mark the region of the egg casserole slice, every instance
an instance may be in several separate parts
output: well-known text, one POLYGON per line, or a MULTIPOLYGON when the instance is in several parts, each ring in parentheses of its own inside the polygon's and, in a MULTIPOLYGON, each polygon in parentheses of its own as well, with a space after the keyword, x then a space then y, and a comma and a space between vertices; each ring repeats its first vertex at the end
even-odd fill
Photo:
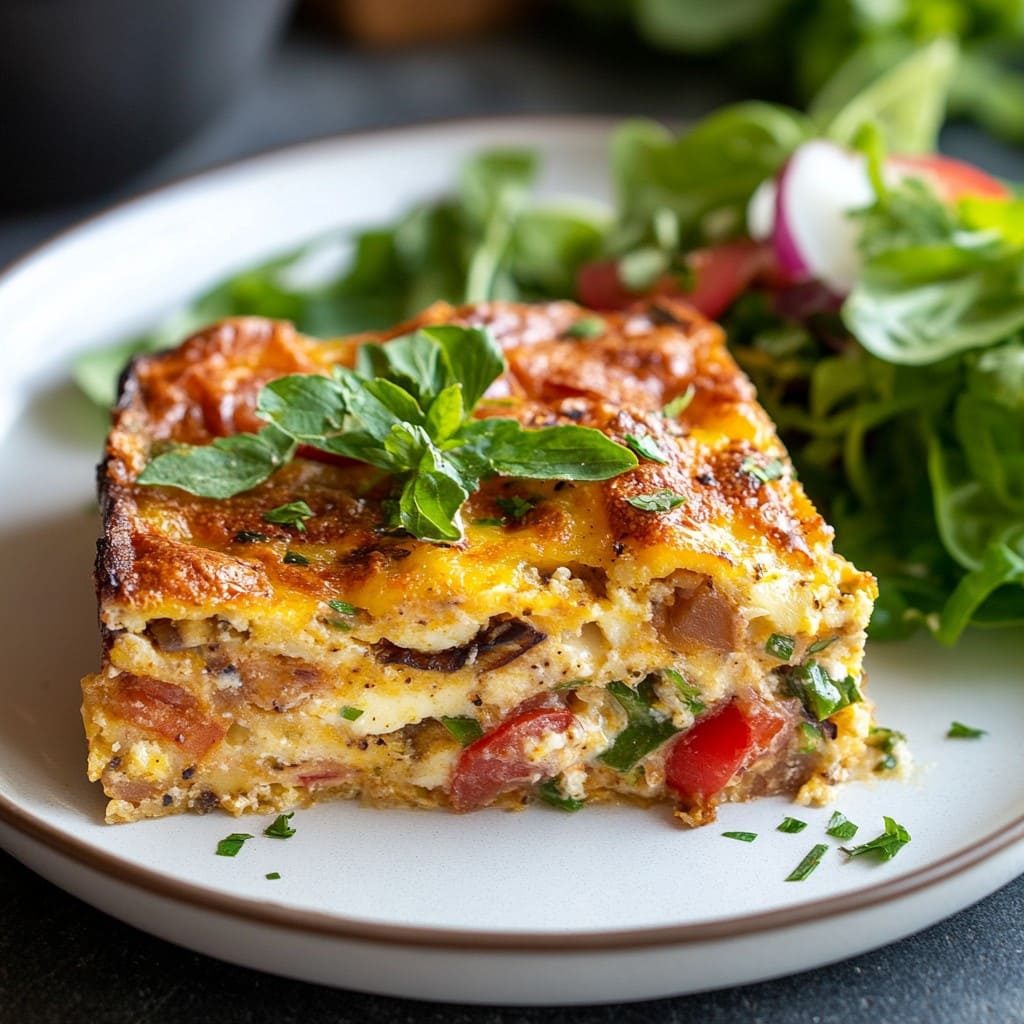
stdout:
POLYGON ((389 333, 324 342, 302 337, 288 324, 253 318, 223 320, 166 353, 138 357, 126 373, 99 475, 103 525, 96 570, 103 652, 101 669, 83 680, 89 778, 103 782, 111 823, 189 811, 278 812, 330 798, 357 798, 367 805, 472 810, 491 805, 515 808, 539 799, 567 809, 618 798, 670 807, 686 825, 712 821, 718 803, 780 792, 817 803, 838 783, 874 763, 861 657, 876 583, 832 550, 832 531, 809 502, 752 387, 725 349, 722 331, 683 303, 666 301, 598 317, 572 304, 436 306, 389 333), (594 428, 637 452, 638 466, 603 482, 488 478, 463 504, 463 539, 437 544, 388 527, 391 480, 372 466, 306 449, 254 488, 229 498, 197 497, 171 486, 143 486, 136 479, 156 453, 266 426, 254 413, 263 384, 289 374, 328 374, 332 366, 354 366, 359 347, 440 323, 482 327, 500 344, 507 365, 476 408, 474 416, 513 418, 530 428, 572 423, 594 428))

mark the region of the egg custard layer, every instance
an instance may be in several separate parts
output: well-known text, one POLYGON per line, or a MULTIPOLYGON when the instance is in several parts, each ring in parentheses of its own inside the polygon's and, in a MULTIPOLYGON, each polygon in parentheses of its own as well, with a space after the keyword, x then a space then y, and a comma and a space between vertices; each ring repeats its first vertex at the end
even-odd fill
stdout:
POLYGON ((102 668, 82 681, 90 779, 102 781, 110 823, 220 807, 234 814, 290 810, 325 798, 357 798, 369 805, 471 810, 490 805, 516 807, 541 799, 566 809, 615 798, 670 807, 686 825, 712 821, 717 803, 783 792, 807 803, 827 799, 829 788, 875 762, 860 662, 876 583, 832 550, 832 533, 803 492, 771 422, 724 346, 722 331, 683 303, 663 302, 598 318, 568 302, 537 306, 495 303, 455 309, 441 303, 387 334, 323 342, 299 336, 288 324, 247 317, 214 324, 169 352, 138 357, 125 375, 100 475, 103 526, 96 571, 103 649, 102 668), (359 346, 444 323, 485 327, 502 347, 507 365, 476 409, 475 416, 514 418, 528 428, 572 423, 595 428, 638 451, 638 467, 601 483, 491 477, 463 505, 464 539, 446 545, 416 539, 386 526, 394 481, 371 466, 306 449, 252 490, 224 499, 196 497, 174 487, 140 485, 136 479, 153 455, 182 443, 197 445, 266 425, 254 415, 258 390, 273 378, 354 365, 359 346), (301 500, 311 512, 299 522, 269 522, 266 513, 301 500))

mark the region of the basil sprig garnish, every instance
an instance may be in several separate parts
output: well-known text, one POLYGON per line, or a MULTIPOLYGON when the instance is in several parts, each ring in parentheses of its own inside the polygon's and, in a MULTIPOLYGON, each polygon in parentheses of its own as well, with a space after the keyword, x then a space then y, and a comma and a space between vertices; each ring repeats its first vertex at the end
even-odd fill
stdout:
POLYGON ((137 479, 142 484, 174 486, 197 495, 224 499, 257 486, 293 457, 300 444, 371 465, 395 476, 397 495, 386 523, 427 541, 453 542, 464 536, 459 508, 484 479, 497 475, 533 479, 604 480, 637 466, 636 456, 598 430, 569 424, 530 430, 508 418, 473 419, 472 412, 489 385, 507 368, 500 348, 485 330, 448 325, 429 327, 385 344, 366 344, 359 351, 357 369, 335 366, 330 377, 311 374, 286 376, 268 383, 259 394, 256 413, 270 424, 256 433, 220 438, 205 446, 176 445, 152 459, 137 479))

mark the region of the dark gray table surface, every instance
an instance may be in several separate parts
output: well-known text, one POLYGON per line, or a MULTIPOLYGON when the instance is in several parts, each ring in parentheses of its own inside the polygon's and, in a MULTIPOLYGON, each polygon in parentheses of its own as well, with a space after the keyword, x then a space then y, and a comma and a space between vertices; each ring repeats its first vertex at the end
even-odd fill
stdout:
MULTIPOLYGON (((976 1024, 982 1021, 1024 1021, 1024 877, 954 917, 890 947, 798 976, 728 990, 633 1005, 564 1009, 487 1009, 417 1003, 314 986, 232 966, 176 947, 126 926, 55 888, 4 854, 0 856, 0 1021, 33 1022, 275 1022, 279 1024, 380 1020, 390 1022, 578 1021, 583 1022, 759 1022, 976 1024)), ((578 112, 646 115, 676 119, 696 115, 735 96, 729 86, 704 72, 685 71, 675 61, 638 54, 599 53, 584 45, 561 46, 556 35, 515 32, 468 46, 435 46, 384 54, 352 51, 296 31, 287 39, 260 80, 196 138, 118 192, 78 206, 0 219, 0 265, 13 259, 58 230, 117 199, 193 171, 272 146, 330 133, 458 116, 578 112)), ((945 143, 954 151, 984 146, 984 161, 991 169, 1024 177, 1024 159, 1017 153, 979 141, 970 131, 952 130, 945 143)))

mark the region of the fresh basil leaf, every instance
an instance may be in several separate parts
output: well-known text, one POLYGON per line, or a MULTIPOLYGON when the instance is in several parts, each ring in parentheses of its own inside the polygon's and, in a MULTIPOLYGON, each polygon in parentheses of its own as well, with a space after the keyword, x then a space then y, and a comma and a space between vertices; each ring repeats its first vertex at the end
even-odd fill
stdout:
POLYGON ((278 506, 263 513, 262 519, 266 522, 292 527, 301 533, 306 531, 305 520, 313 516, 313 511, 305 501, 298 500, 278 506))
POLYGON ((463 390, 461 385, 454 384, 444 388, 431 403, 426 416, 425 427, 428 434, 436 444, 442 445, 458 431, 464 421, 466 414, 463 403, 463 390))
POLYGON ((420 539, 438 542, 450 542, 460 540, 463 536, 459 509, 470 493, 458 481, 439 469, 419 468, 403 487, 399 507, 399 524, 412 535, 420 539))
POLYGON ((651 436, 646 434, 640 435, 626 434, 625 439, 629 447, 635 452, 642 457, 660 464, 667 464, 669 460, 665 456, 655 440, 651 436))
POLYGON ((267 479, 294 455, 295 441, 275 426, 267 426, 255 434, 239 434, 215 439, 211 444, 203 446, 177 445, 151 459, 136 480, 139 484, 173 486, 193 494, 215 498, 228 498, 257 486, 267 479))
POLYGON ((257 414, 298 441, 307 442, 338 433, 344 429, 347 410, 344 394, 335 381, 316 374, 286 376, 269 382, 261 389, 257 401, 257 414))
POLYGON ((443 353, 447 372, 445 379, 446 385, 461 384, 464 404, 467 413, 476 406, 492 382, 506 370, 506 363, 500 347, 488 331, 478 328, 470 328, 451 325, 440 325, 422 328, 420 333, 438 345, 443 353))
POLYGON ((513 424, 513 428, 496 428, 486 453, 495 473, 503 475, 531 479, 604 480, 637 466, 636 456, 596 429, 569 425, 527 430, 510 420, 499 421, 513 424))
POLYGON ((435 396, 449 383, 447 369, 440 346, 424 340, 423 331, 393 339, 385 344, 368 343, 360 347, 357 357, 357 373, 365 379, 385 379, 408 392, 422 408, 428 406, 435 396))
MULTIPOLYGON (((398 422, 422 426, 427 421, 424 412, 417 400, 407 391, 392 381, 385 378, 378 378, 362 382, 362 389, 375 399, 395 417, 398 422)), ((365 414, 362 406, 354 403, 353 413, 362 419, 365 414)))

